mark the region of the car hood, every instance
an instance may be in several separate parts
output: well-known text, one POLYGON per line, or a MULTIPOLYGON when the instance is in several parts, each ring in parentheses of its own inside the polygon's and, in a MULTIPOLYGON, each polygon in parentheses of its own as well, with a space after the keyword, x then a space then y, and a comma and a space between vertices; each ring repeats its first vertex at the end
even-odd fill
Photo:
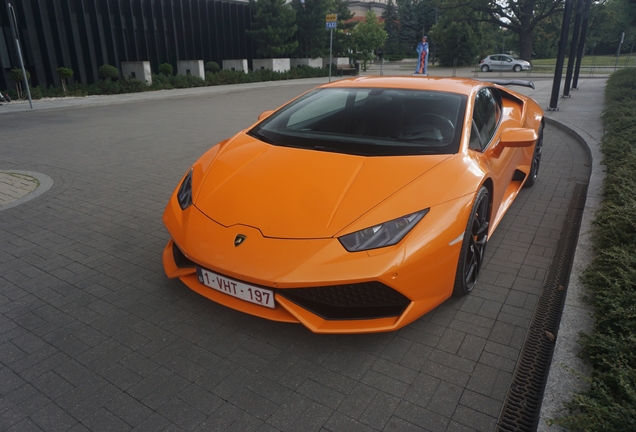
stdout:
POLYGON ((245 225, 259 229, 265 237, 286 238, 330 238, 404 186, 449 157, 450 155, 367 157, 275 146, 267 144, 241 133, 224 145, 208 170, 195 198, 194 203, 205 215, 224 226, 245 225))

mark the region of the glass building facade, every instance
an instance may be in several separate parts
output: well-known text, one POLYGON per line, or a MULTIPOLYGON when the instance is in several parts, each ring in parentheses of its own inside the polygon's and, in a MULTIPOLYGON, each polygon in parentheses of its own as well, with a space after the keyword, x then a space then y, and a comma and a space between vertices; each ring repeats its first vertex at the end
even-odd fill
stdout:
POLYGON ((10 78, 10 70, 20 66, 11 28, 7 3, 15 10, 17 30, 26 69, 31 73, 31 85, 61 85, 56 69, 63 66, 74 70, 74 81, 89 84, 98 81, 98 68, 106 63, 120 69, 120 62, 137 61, 149 61, 153 72, 157 73, 159 64, 170 63, 176 69, 178 60, 191 60, 216 61, 220 66, 223 59, 253 59, 253 45, 245 30, 251 27, 251 14, 249 3, 245 1, 184 0, 0 0, 0 90, 14 86, 10 78))

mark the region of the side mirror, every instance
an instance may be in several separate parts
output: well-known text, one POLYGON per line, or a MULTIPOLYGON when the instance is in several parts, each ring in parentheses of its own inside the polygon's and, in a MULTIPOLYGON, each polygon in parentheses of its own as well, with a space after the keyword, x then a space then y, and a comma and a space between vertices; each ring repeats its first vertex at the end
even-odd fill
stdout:
POLYGON ((501 143, 504 147, 509 147, 516 148, 527 147, 531 146, 537 141, 538 137, 537 133, 534 129, 524 128, 510 128, 503 131, 500 139, 501 143))
POLYGON ((262 112, 258 117, 258 119, 259 121, 264 119, 270 116, 274 111, 275 110, 269 110, 262 112))

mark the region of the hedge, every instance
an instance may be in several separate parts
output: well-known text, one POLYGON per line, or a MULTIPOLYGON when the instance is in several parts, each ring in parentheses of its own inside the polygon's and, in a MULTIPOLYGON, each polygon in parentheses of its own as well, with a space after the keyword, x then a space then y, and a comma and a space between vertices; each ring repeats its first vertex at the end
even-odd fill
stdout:
MULTIPOLYGON (((103 65, 100 69, 100 77, 104 77, 98 82, 88 85, 76 83, 67 86, 66 95, 61 87, 53 87, 37 86, 32 88, 31 92, 34 99, 70 96, 105 95, 125 93, 195 87, 283 80, 305 78, 326 77, 330 70, 303 66, 298 67, 286 72, 276 72, 264 69, 250 72, 220 70, 216 72, 209 71, 205 73, 205 79, 190 75, 168 75, 161 73, 157 75, 152 74, 152 85, 148 86, 141 81, 134 79, 121 78, 117 79, 117 69, 108 65, 103 65)), ((13 99, 18 100, 16 89, 8 89, 2 93, 8 93, 13 99)), ((332 74, 336 73, 334 68, 332 74)))
POLYGON ((588 379, 589 389, 576 395, 566 405, 569 411, 567 416, 554 422, 573 430, 590 431, 636 432, 636 69, 624 69, 615 73, 608 79, 605 96, 605 110, 602 117, 605 128, 605 134, 601 143, 606 169, 603 204, 596 216, 593 229, 593 238, 596 256, 584 272, 583 280, 588 292, 587 300, 593 306, 595 323, 591 333, 582 335, 581 340, 585 348, 585 353, 593 369, 588 379))

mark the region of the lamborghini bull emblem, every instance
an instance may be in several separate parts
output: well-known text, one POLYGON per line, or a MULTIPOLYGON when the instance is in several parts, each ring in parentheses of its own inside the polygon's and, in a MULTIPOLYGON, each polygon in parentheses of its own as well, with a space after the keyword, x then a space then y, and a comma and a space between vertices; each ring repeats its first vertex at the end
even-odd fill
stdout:
POLYGON ((239 246, 245 241, 246 237, 246 236, 242 234, 238 234, 235 238, 234 241, 234 246, 237 247, 239 246))

